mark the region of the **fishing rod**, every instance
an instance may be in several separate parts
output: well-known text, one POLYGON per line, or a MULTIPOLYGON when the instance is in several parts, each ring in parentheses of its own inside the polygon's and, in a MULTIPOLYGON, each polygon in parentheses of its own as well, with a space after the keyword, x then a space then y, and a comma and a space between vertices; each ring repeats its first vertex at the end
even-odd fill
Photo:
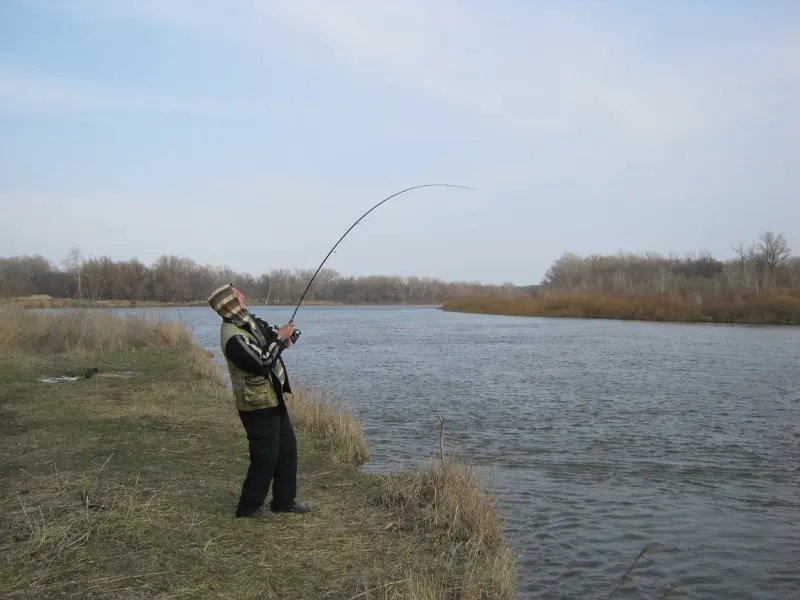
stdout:
MULTIPOLYGON (((289 322, 293 323, 296 314, 311 285, 324 264, 339 244, 354 227, 365 217, 371 212, 387 201, 399 195, 412 190, 427 187, 453 187, 457 188, 475 190, 475 188, 466 186, 451 184, 422 184, 405 189, 395 193, 379 202, 367 211, 349 227, 327 254, 308 283, 295 309, 289 322)), ((299 331, 295 332, 299 335, 299 331)))

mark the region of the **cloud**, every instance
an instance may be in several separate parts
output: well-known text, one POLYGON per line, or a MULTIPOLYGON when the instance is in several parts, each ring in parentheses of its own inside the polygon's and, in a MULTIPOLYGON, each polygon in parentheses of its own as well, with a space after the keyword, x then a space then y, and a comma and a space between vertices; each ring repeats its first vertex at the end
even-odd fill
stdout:
POLYGON ((353 68, 370 71, 370 75, 413 88, 452 109, 492 121, 496 125, 523 135, 556 135, 590 132, 647 141, 666 141, 695 136, 725 125, 753 106, 745 99, 736 94, 749 83, 774 83, 786 75, 787 58, 781 52, 781 39, 765 45, 762 40, 723 39, 716 50, 701 57, 676 49, 670 57, 641 53, 623 34, 579 16, 580 12, 560 12, 554 6, 515 16, 528 19, 524 25, 491 12, 471 11, 454 2, 388 2, 297 0, 290 3, 273 3, 269 14, 305 37, 309 43, 324 43, 331 56, 353 68), (732 50, 735 55, 750 54, 744 64, 725 61, 732 50))
MULTIPOLYGON (((648 29, 635 32, 583 3, 570 7, 553 4, 508 3, 500 11, 478 3, 467 4, 453 0, 408 0, 401 2, 374 0, 231 0, 222 5, 208 1, 175 0, 168 3, 146 0, 112 3, 81 0, 74 5, 93 18, 144 21, 174 29, 203 40, 225 43, 252 58, 267 54, 315 68, 334 67, 366 79, 372 87, 407 91, 463 118, 482 121, 500 135, 527 138, 575 135, 639 142, 685 141, 735 126, 738 120, 752 118, 777 84, 794 100, 800 96, 796 76, 797 32, 787 29, 756 30, 743 37, 743 16, 709 30, 701 44, 681 42, 659 50, 642 43, 648 29)), ((642 8, 641 23, 647 23, 648 13, 642 8)))
POLYGON ((183 98, 111 87, 88 81, 0 66, 0 111, 15 114, 37 114, 54 110, 61 115, 65 111, 95 111, 99 110, 128 111, 141 111, 162 113, 205 114, 210 111, 212 106, 183 98))
MULTIPOLYGON (((751 118, 775 85, 781 85, 797 71, 797 62, 787 50, 797 47, 797 35, 778 31, 741 36, 740 31, 719 26, 704 45, 676 44, 660 52, 646 47, 610 18, 598 18, 585 4, 580 11, 553 4, 509 4, 500 10, 448 0, 429 1, 327 0, 232 0, 222 5, 205 1, 102 3, 84 0, 78 5, 106 18, 142 19, 207 40, 225 41, 249 56, 269 53, 283 43, 283 58, 317 68, 333 66, 365 77, 372 86, 406 90, 464 118, 480 120, 503 136, 525 137, 578 135, 637 142, 683 141, 731 127, 741 118, 751 118)), ((793 99, 799 95, 796 82, 788 90, 793 99)))

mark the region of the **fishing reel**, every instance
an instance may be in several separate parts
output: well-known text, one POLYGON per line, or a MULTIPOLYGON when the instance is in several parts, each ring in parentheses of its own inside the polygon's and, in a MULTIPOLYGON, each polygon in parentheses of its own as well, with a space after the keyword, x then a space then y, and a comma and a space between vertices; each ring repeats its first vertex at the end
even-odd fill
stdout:
POLYGON ((290 337, 291 343, 295 344, 300 336, 301 332, 299 329, 294 329, 290 337))

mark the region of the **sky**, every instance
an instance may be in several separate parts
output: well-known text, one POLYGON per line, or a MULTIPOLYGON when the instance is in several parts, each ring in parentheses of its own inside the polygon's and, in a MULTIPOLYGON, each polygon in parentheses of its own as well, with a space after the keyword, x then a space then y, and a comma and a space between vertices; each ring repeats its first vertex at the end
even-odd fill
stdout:
POLYGON ((423 188, 397 196, 368 215, 344 239, 325 266, 346 275, 384 274, 526 285, 540 282, 550 264, 566 251, 581 254, 629 252, 709 252, 724 260, 738 243, 754 241, 764 230, 783 233, 800 256, 800 3, 790 1, 692 0, 607 1, 461 0, 225 0, 1 0, 0 23, 0 257, 39 253, 58 264, 74 246, 84 255, 153 262, 166 253, 257 275, 274 268, 313 269, 352 223, 383 198, 411 186, 440 182, 476 188, 423 188))

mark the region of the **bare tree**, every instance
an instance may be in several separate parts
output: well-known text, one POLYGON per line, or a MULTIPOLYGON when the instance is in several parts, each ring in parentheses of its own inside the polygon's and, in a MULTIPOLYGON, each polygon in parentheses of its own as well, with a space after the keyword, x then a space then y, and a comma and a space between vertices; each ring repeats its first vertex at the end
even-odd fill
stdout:
POLYGON ((770 271, 775 269, 778 266, 786 263, 790 256, 791 250, 788 245, 788 241, 782 233, 777 235, 772 232, 765 232, 759 237, 760 241, 756 247, 765 265, 770 271))
POLYGON ((761 255, 757 252, 755 243, 748 247, 741 243, 733 249, 737 254, 740 270, 741 282, 757 294, 761 292, 761 285, 764 269, 764 262, 761 255))
POLYGON ((80 249, 76 247, 72 247, 66 257, 62 262, 62 266, 75 277, 77 284, 77 292, 79 300, 83 298, 84 263, 84 260, 81 254, 80 249))

